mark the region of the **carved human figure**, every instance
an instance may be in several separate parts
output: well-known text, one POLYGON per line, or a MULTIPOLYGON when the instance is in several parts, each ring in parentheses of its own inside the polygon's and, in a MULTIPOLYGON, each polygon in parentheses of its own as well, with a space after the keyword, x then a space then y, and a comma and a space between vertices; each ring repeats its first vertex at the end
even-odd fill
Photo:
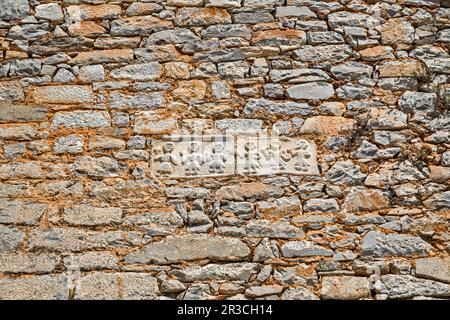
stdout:
POLYGON ((191 141, 187 148, 187 153, 182 153, 182 164, 186 165, 185 170, 185 174, 189 176, 194 176, 199 174, 201 166, 204 162, 204 158, 200 150, 201 146, 200 142, 196 141, 191 141))
POLYGON ((300 141, 297 145, 297 146, 289 150, 293 158, 296 158, 296 162, 294 166, 295 170, 303 172, 307 172, 309 168, 309 164, 307 160, 311 157, 311 155, 308 151, 307 153, 308 145, 305 141, 300 141))
POLYGON ((213 147, 212 152, 209 156, 211 162, 209 168, 209 172, 214 174, 220 174, 224 172, 225 168, 226 156, 224 152, 225 150, 224 144, 220 142, 217 142, 213 147))
POLYGON ((253 141, 247 141, 244 146, 244 173, 247 174, 257 174, 260 166, 259 162, 260 160, 260 156, 257 150, 257 144, 253 141))
POLYGON ((285 151, 287 150, 282 150, 280 142, 277 138, 270 141, 269 146, 261 151, 265 158, 270 164, 271 169, 275 171, 282 170, 286 170, 286 164, 291 158, 290 154, 285 151))
POLYGON ((173 151, 175 146, 173 142, 166 142, 163 146, 162 150, 163 154, 155 158, 154 161, 159 162, 160 162, 160 164, 157 170, 157 175, 160 176, 166 177, 171 175, 172 174, 174 169, 173 166, 178 164, 178 160, 176 156, 172 154, 173 151))

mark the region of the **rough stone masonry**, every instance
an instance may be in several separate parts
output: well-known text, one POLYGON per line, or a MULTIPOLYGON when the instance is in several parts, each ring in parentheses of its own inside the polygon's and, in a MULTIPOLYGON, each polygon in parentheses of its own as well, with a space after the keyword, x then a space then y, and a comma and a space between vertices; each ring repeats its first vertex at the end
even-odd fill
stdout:
POLYGON ((450 299, 450 54, 450 1, 446 0, 141 0, 0 0, 0 299, 450 299), (278 134, 283 168, 270 175, 260 165, 272 149, 257 150, 250 165, 244 157, 256 147, 250 140, 240 145, 236 139, 261 133, 278 134), (203 133, 214 162, 196 156, 197 145, 164 140, 167 135, 178 131, 203 133), (220 147, 211 136, 226 132, 232 135, 232 149, 245 155, 224 165, 220 147))

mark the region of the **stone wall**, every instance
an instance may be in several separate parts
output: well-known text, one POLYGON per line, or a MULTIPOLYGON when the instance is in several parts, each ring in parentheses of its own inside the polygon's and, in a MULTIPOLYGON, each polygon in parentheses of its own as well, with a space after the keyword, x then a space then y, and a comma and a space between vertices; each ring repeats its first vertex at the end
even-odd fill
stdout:
POLYGON ((362 1, 358 0, 121 0, 0 0, 0 299, 414 299, 450 297, 450 192, 449 188, 450 166, 450 2, 437 0, 362 1), (196 146, 166 135, 176 132, 181 135, 196 134, 212 158, 194 154, 196 146), (214 137, 223 135, 232 146, 224 160, 214 137), (268 148, 250 153, 263 135, 270 136, 268 148), (273 147, 278 153, 276 168, 267 152, 273 147))

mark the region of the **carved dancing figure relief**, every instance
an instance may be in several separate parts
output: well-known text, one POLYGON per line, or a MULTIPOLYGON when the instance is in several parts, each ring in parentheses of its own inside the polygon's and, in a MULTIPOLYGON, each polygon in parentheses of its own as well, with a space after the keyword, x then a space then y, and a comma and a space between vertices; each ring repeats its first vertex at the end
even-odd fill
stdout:
POLYGON ((197 141, 191 141, 188 146, 187 149, 188 152, 182 154, 182 165, 186 165, 185 170, 185 174, 189 176, 194 176, 199 174, 201 166, 204 162, 204 158, 201 151, 201 144, 197 141))
POLYGON ((231 175, 235 174, 248 175, 295 174, 317 174, 318 170, 315 158, 316 156, 315 146, 304 140, 284 139, 276 139, 264 137, 239 137, 235 140, 231 140, 227 143, 215 136, 205 137, 186 140, 176 139, 161 141, 154 145, 154 152, 152 168, 153 174, 158 177, 195 177, 231 175))
POLYGON ((260 160, 260 156, 257 149, 257 144, 253 141, 247 141, 244 146, 244 155, 239 157, 244 159, 244 174, 246 174, 253 175, 258 173, 258 170, 260 166, 259 162, 260 160))
POLYGON ((175 146, 173 142, 167 142, 163 145, 162 150, 163 154, 159 156, 156 157, 154 161, 159 162, 161 163, 157 170, 157 175, 160 176, 166 177, 171 175, 172 174, 174 169, 173 166, 178 164, 178 160, 176 156, 172 154, 173 150, 174 150, 175 146))
POLYGON ((214 145, 211 153, 208 158, 212 161, 209 167, 209 172, 215 174, 222 174, 225 170, 226 155, 225 154, 225 148, 223 143, 219 142, 214 145))
POLYGON ((296 171, 306 172, 309 170, 309 166, 310 166, 307 160, 311 157, 311 155, 308 151, 307 153, 308 145, 305 141, 300 141, 297 146, 291 149, 290 150, 291 155, 296 158, 296 162, 294 167, 296 171))
POLYGON ((284 150, 280 155, 281 146, 280 142, 277 140, 272 140, 267 148, 266 148, 261 152, 264 156, 265 158, 270 164, 271 169, 275 171, 280 170, 285 170, 286 168, 286 164, 290 159, 290 155, 284 150))

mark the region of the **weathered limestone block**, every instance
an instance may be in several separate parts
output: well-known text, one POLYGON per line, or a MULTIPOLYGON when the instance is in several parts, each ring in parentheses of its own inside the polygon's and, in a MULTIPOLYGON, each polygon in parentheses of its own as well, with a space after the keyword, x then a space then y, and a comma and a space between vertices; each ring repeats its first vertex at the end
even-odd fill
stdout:
POLYGON ((326 136, 339 135, 348 133, 354 130, 356 124, 355 120, 349 118, 332 116, 316 116, 307 118, 301 128, 300 132, 306 134, 315 134, 326 137, 326 136))
POLYGON ((19 19, 26 17, 28 15, 30 8, 28 0, 0 0, 0 20, 4 20, 7 21, 19 19))
POLYGON ((373 231, 370 231, 364 238, 361 247, 363 256, 380 257, 398 256, 405 257, 417 256, 420 257, 427 256, 433 248, 430 244, 418 237, 400 234, 384 234, 373 231))
POLYGON ((250 254, 250 249, 242 241, 238 239, 219 237, 215 237, 203 235, 188 235, 186 236, 174 236, 168 237, 160 242, 151 243, 145 246, 142 250, 128 254, 125 258, 126 263, 145 263, 164 264, 179 263, 183 261, 190 261, 204 259, 208 259, 212 261, 243 261, 247 260, 250 254))
POLYGON ((187 7, 199 7, 203 6, 204 2, 204 0, 167 0, 167 4, 170 6, 182 7, 186 6, 187 7))
POLYGON ((53 148, 53 153, 56 154, 70 153, 71 154, 82 153, 83 149, 84 143, 82 139, 82 136, 76 135, 69 135, 67 136, 59 137, 55 142, 55 144, 53 148))
POLYGON ((69 299, 68 280, 67 276, 63 275, 40 275, 42 276, 37 276, 14 278, 4 278, 0 279, 0 299, 5 300, 65 300, 69 299))
POLYGON ((15 76, 19 77, 30 76, 34 76, 38 75, 41 70, 41 61, 38 59, 24 59, 22 60, 13 60, 10 65, 9 72, 9 76, 15 76))
POLYGON ((360 51, 358 52, 361 56, 362 60, 371 62, 384 60, 387 59, 393 59, 394 57, 393 51, 392 47, 386 46, 374 46, 376 47, 371 47, 360 51))
POLYGON ((278 17, 303 17, 316 18, 317 16, 309 7, 305 6, 278 6, 280 7, 276 7, 276 12, 275 16, 278 17))
POLYGON ((206 0, 205 2, 205 6, 208 7, 216 7, 231 8, 240 7, 242 1, 240 0, 206 0))
POLYGON ((249 71, 249 67, 248 64, 242 61, 234 61, 232 62, 227 62, 219 63, 218 66, 218 71, 220 75, 223 79, 241 79, 245 78, 249 71))
POLYGON ((0 254, 0 272, 5 273, 32 273, 36 274, 45 273, 49 273, 53 272, 60 262, 61 259, 59 255, 53 254, 26 254, 22 253, 16 254, 9 253, 5 254, 0 254))
POLYGON ((389 198, 386 195, 386 194, 379 190, 369 189, 362 187, 352 187, 349 193, 345 199, 342 209, 349 212, 371 211, 380 210, 388 208, 390 204, 389 198))
POLYGON ((368 124, 373 129, 390 130, 403 129, 407 127, 408 116, 407 114, 396 109, 373 109, 369 111, 370 118, 368 124))
POLYGON ((114 300, 118 299, 131 300, 142 300, 155 299, 159 292, 157 279, 149 274, 143 273, 110 273, 95 272, 87 274, 80 279, 80 284, 78 288, 75 292, 74 298, 78 300, 99 300, 114 300))
POLYGON ((100 150, 106 150, 125 149, 126 142, 122 140, 117 138, 100 136, 92 136, 89 140, 89 147, 88 145, 89 150, 93 151, 100 150))
POLYGON ((156 17, 150 15, 148 16, 139 16, 114 20, 112 21, 111 26, 111 36, 132 36, 155 32, 170 28, 172 26, 172 22, 165 20, 160 19, 156 17))
POLYGON ((366 79, 370 78, 372 74, 373 68, 372 66, 357 62, 351 61, 344 63, 333 66, 330 71, 332 72, 333 76, 337 78, 338 80, 353 81, 361 79, 366 79))
POLYGON ((288 288, 284 290, 282 295, 281 298, 283 300, 320 300, 319 297, 312 292, 308 289, 303 287, 296 287, 294 288, 288 288))
POLYGON ((63 212, 62 217, 64 221, 71 225, 78 226, 91 226, 112 224, 120 222, 122 214, 122 210, 119 208, 105 207, 107 208, 95 207, 86 204, 77 205, 71 206, 64 208, 63 212))
POLYGON ((127 8, 126 13, 129 16, 135 16, 146 15, 159 12, 164 8, 159 4, 155 3, 148 3, 134 2, 136 3, 131 3, 129 7, 127 8))
POLYGON ((218 38, 239 37, 249 41, 252 37, 252 31, 247 25, 243 24, 216 24, 218 25, 213 25, 206 27, 203 31, 203 35, 206 39, 213 38, 218 38))
POLYGON ((244 114, 249 117, 258 118, 262 117, 265 118, 269 115, 279 115, 304 116, 309 115, 313 113, 313 107, 305 103, 299 103, 290 101, 284 102, 280 102, 262 98, 258 99, 250 99, 245 106, 244 110, 244 114))
POLYGON ((105 72, 103 66, 101 65, 92 65, 90 66, 85 66, 81 67, 78 76, 81 81, 87 83, 91 83, 91 82, 104 80, 105 76, 105 72))
POLYGON ((415 260, 415 277, 425 278, 441 282, 450 283, 450 257, 434 257, 432 258, 423 258, 415 260))
POLYGON ((56 22, 60 22, 63 21, 64 17, 62 10, 59 4, 55 3, 48 3, 50 4, 45 4, 39 5, 35 7, 35 17, 39 19, 44 19, 56 22))
POLYGON ((109 97, 109 104, 111 108, 116 109, 152 109, 158 107, 163 107, 166 101, 162 93, 157 92, 141 93, 124 94, 120 92, 116 91, 111 91, 109 97))
POLYGON ((322 286, 321 293, 322 299, 345 300, 356 300, 360 299, 369 298, 370 296, 369 286, 370 284, 367 278, 363 277, 341 276, 334 276, 328 277, 322 277, 322 286))
POLYGON ((164 236, 173 234, 177 228, 180 228, 184 226, 185 222, 181 216, 176 211, 171 208, 159 208, 155 209, 152 209, 142 214, 136 215, 127 215, 124 219, 124 224, 129 225, 134 225, 141 226, 147 230, 148 234, 155 236, 164 236))
POLYGON ((56 113, 53 119, 51 127, 53 131, 59 128, 57 127, 72 128, 93 128, 106 127, 110 126, 111 121, 109 113, 104 111, 83 111, 60 112, 56 113))
POLYGON ((112 78, 119 79, 125 79, 139 81, 143 81, 156 80, 160 78, 162 74, 162 69, 160 64, 156 62, 151 63, 143 64, 130 65, 117 69, 113 70, 110 74, 112 78))
POLYGON ((320 81, 331 81, 331 79, 326 72, 319 69, 271 69, 269 75, 272 81, 276 83, 278 82, 299 83, 311 82, 320 81))
POLYGON ((262 46, 292 46, 304 44, 306 41, 306 32, 299 30, 269 30, 265 31, 259 31, 254 33, 252 39, 252 44, 258 44, 262 46))
MULTIPOLYGON (((44 38, 49 32, 50 28, 48 23, 43 23, 41 24, 30 24, 16 25, 11 28, 8 33, 8 37, 12 39, 19 40, 36 40, 44 38)), ((20 52, 15 52, 11 57, 22 58, 27 58, 27 55, 20 52)), ((9 49, 9 46, 6 48, 9 49)))
POLYGON ((48 107, 37 105, 28 105, 6 104, 2 104, 0 108, 0 123, 30 122, 41 122, 46 116, 48 111, 48 107))
POLYGON ((108 157, 99 157, 97 158, 89 156, 78 156, 75 160, 71 168, 76 175, 95 177, 118 177, 120 170, 120 166, 116 160, 108 157))
POLYGON ((91 89, 89 86, 71 85, 63 85, 61 86, 48 86, 38 87, 34 88, 33 93, 33 98, 36 103, 65 104, 73 104, 90 103, 94 102, 94 97, 91 89))
POLYGON ((303 208, 305 212, 338 212, 339 210, 339 206, 336 200, 334 199, 309 199, 305 204, 303 208))
POLYGON ((270 185, 261 183, 245 183, 240 185, 228 186, 221 187, 216 193, 216 197, 219 199, 233 200, 238 201, 242 201, 245 199, 250 199, 261 200, 265 199, 269 197, 280 197, 283 193, 283 189, 280 187, 270 185))
POLYGON ((101 35, 105 33, 106 29, 92 21, 80 21, 80 22, 73 24, 71 24, 68 28, 68 34, 73 37, 88 37, 93 38, 101 35))
POLYGON ((186 27, 199 26, 206 26, 214 24, 224 24, 231 23, 231 17, 226 9, 214 8, 204 8, 200 9, 190 8, 182 8, 177 10, 177 13, 175 23, 178 26, 186 27))
POLYGON ((302 212, 302 205, 300 200, 298 196, 291 196, 289 197, 283 197, 276 199, 273 201, 261 201, 257 203, 259 211, 263 216, 268 217, 272 217, 291 216, 302 212))
POLYGON ((0 82, 0 103, 8 103, 13 102, 22 101, 25 97, 23 89, 21 85, 18 81, 4 81, 0 82))
POLYGON ((0 238, 2 239, 0 242, 0 254, 13 252, 16 248, 20 246, 24 239, 25 235, 19 228, 7 226, 0 226, 0 238))
POLYGON ((403 60, 390 61, 384 62, 380 65, 378 70, 380 78, 391 77, 414 77, 422 79, 427 77, 427 71, 424 65, 420 61, 411 59, 401 59, 403 60))
POLYGON ((424 60, 424 62, 430 72, 434 73, 443 74, 450 74, 450 58, 446 57, 441 57, 443 58, 428 59, 424 60))
POLYGON ((265 285, 261 286, 253 286, 249 288, 245 291, 245 296, 250 298, 254 298, 267 296, 271 296, 271 297, 279 295, 283 291, 283 287, 279 285, 265 285))
POLYGON ((180 44, 191 43, 196 41, 200 41, 200 38, 193 33, 193 32, 186 28, 172 28, 174 29, 159 31, 151 34, 146 42, 146 47, 157 44, 180 44))
POLYGON ((252 9, 247 8, 234 14, 234 22, 237 23, 253 24, 269 22, 273 22, 274 18, 272 14, 269 10, 261 9, 256 9, 254 8, 252 9))
POLYGON ((202 267, 189 267, 182 269, 172 271, 171 274, 179 280, 183 282, 209 281, 214 280, 239 281, 248 282, 251 276, 257 273, 261 269, 260 264, 243 262, 245 263, 221 264, 212 264, 202 267))
POLYGON ((206 94, 207 86, 206 82, 202 80, 191 80, 189 81, 179 81, 178 87, 172 92, 174 99, 189 102, 193 100, 199 100, 204 99, 206 94))
POLYGON ((419 279, 409 275, 383 275, 381 278, 381 283, 377 289, 377 293, 383 294, 387 294, 390 299, 402 299, 411 298, 415 296, 442 297, 450 297, 450 285, 431 280, 419 279))
POLYGON ((324 99, 328 99, 334 95, 334 90, 332 85, 327 83, 317 82, 310 82, 312 83, 301 84, 288 88, 286 92, 289 98, 298 99, 315 100, 324 99))
POLYGON ((323 256, 333 256, 334 253, 333 250, 322 247, 323 246, 316 245, 312 242, 308 241, 290 241, 282 245, 281 249, 283 256, 288 258, 295 257, 323 256))
POLYGON ((26 141, 31 140, 36 136, 37 132, 37 127, 34 125, 26 125, 25 124, 21 125, 12 126, 6 125, 0 125, 0 139, 11 140, 19 140, 26 141))
POLYGON ((253 220, 247 224, 246 230, 249 237, 272 238, 289 239, 302 237, 304 234, 302 230, 286 222, 280 222, 274 223, 268 220, 253 220))
POLYGON ((437 210, 448 210, 450 207, 450 191, 445 191, 447 192, 442 192, 434 195, 429 198, 426 200, 424 202, 425 207, 430 208, 437 210))
POLYGON ((334 184, 341 185, 359 185, 363 183, 367 176, 367 175, 361 172, 360 167, 354 164, 350 159, 346 161, 339 161, 334 164, 326 174, 325 177, 328 181, 334 184))
POLYGON ((30 161, 28 162, 11 162, 0 165, 0 179, 22 179, 26 178, 31 179, 40 179, 47 178, 52 179, 60 177, 66 174, 65 170, 65 166, 61 164, 45 163, 34 161, 30 161))
POLYGON ((37 228, 32 231, 29 237, 29 244, 31 249, 40 249, 61 252, 75 252, 93 249, 120 248, 126 244, 120 231, 85 231, 81 229, 73 228, 55 228, 39 229, 37 228))
POLYGON ((177 119, 173 118, 166 118, 160 119, 162 118, 149 111, 142 111, 137 114, 135 118, 135 122, 133 132, 137 134, 160 134, 169 133, 177 128, 177 119))
MULTIPOLYGON (((41 55, 45 55, 58 54, 62 52, 85 51, 93 47, 94 40, 84 37, 74 37, 74 38, 66 36, 67 37, 61 37, 48 40, 44 38, 42 40, 36 41, 29 47, 30 52, 41 55)), ((84 52, 81 57, 85 57, 90 55, 92 53, 84 52)))
POLYGON ((406 91, 400 98, 398 102, 399 108, 403 111, 408 113, 423 112, 431 112, 435 111, 437 98, 436 94, 432 93, 406 91))
POLYGON ((81 52, 75 57, 69 61, 69 64, 74 65, 88 65, 108 63, 124 63, 133 61, 134 55, 133 50, 129 49, 112 49, 110 50, 98 50, 86 52, 81 52))
POLYGON ((307 36, 307 40, 308 44, 316 45, 323 44, 341 44, 345 42, 344 39, 341 34, 333 31, 317 31, 313 32, 309 32, 307 36))
POLYGON ((295 56, 302 62, 310 63, 311 66, 319 64, 330 65, 341 62, 346 60, 352 56, 353 52, 350 46, 338 44, 339 45, 313 46, 306 46, 300 49, 294 51, 295 56))
POLYGON ((73 23, 73 21, 86 20, 92 20, 111 19, 118 18, 121 12, 121 8, 119 5, 111 4, 102 4, 98 5, 88 5, 70 6, 66 8, 68 18, 68 22, 73 23))
POLYGON ((414 27, 408 22, 404 20, 400 19, 391 19, 384 23, 381 27, 381 39, 382 43, 387 45, 404 44, 411 44, 414 40, 414 27))
POLYGON ((75 266, 82 271, 88 270, 111 269, 118 269, 118 260, 117 256, 113 253, 108 251, 95 251, 93 252, 87 252, 83 253, 73 254, 64 258, 64 265, 68 268, 75 266))
POLYGON ((43 203, 25 202, 17 200, 0 200, 0 223, 11 223, 18 224, 35 225, 39 223, 39 221, 47 209, 47 205, 43 203))
POLYGON ((350 12, 340 11, 342 12, 337 12, 329 14, 327 18, 328 18, 328 22, 331 28, 335 28, 344 26, 357 27, 367 28, 367 25, 371 19, 371 17, 367 15, 363 14, 359 14, 350 12))

